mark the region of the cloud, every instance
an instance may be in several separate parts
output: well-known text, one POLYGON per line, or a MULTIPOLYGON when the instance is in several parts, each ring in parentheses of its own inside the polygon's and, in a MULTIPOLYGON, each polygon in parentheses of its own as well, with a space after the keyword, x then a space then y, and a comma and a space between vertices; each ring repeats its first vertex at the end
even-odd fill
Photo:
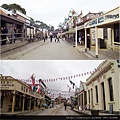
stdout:
POLYGON ((71 8, 73 8, 79 15, 82 9, 84 15, 85 15, 90 11, 94 13, 96 12, 103 11, 109 11, 115 8, 116 7, 120 6, 120 4, 119 0, 29 0, 29 2, 24 0, 9 0, 11 1, 5 0, 0 0, 1 5, 5 3, 9 4, 16 3, 20 5, 21 5, 21 7, 25 8, 27 12, 27 15, 31 17, 36 20, 39 20, 45 22, 49 25, 50 24, 56 27, 57 27, 60 22, 63 22, 65 17, 68 17, 68 13, 71 8), (109 2, 109 6, 108 4, 109 2))

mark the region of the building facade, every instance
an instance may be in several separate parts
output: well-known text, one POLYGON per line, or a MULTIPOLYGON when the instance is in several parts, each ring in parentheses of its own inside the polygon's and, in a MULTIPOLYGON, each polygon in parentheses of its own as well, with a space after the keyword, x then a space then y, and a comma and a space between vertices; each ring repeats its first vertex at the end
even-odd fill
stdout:
POLYGON ((96 109, 104 111, 108 111, 112 113, 113 112, 118 112, 120 108, 120 93, 119 95, 120 90, 119 86, 120 82, 119 76, 120 78, 120 72, 119 63, 117 61, 113 60, 106 60, 98 66, 98 67, 86 81, 87 100, 87 108, 90 109, 96 109))
POLYGON ((10 112, 14 113, 16 111, 21 111, 23 112, 27 110, 36 110, 40 108, 44 104, 45 100, 45 95, 43 94, 39 94, 41 93, 34 92, 31 90, 29 85, 22 81, 16 79, 10 76, 4 76, 1 74, 0 73, 1 85, 0 83, 1 98, 1 102, 0 106, 1 112, 10 112))

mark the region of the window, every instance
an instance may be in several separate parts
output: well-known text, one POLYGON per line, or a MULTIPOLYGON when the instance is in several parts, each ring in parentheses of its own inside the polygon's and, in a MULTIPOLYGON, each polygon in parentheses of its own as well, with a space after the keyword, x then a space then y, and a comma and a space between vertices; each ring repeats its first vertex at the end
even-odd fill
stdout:
POLYGON ((107 39, 108 37, 107 28, 103 28, 103 33, 104 39, 107 39))
POLYGON ((98 86, 95 86, 96 94, 96 103, 98 103, 98 86))
POLYGON ((90 102, 90 90, 88 90, 89 100, 89 104, 90 102))
POLYGON ((109 78, 108 80, 109 88, 110 100, 110 101, 114 101, 113 91, 112 78, 109 78))
POLYGON ((21 86, 21 90, 23 91, 23 86, 21 86))

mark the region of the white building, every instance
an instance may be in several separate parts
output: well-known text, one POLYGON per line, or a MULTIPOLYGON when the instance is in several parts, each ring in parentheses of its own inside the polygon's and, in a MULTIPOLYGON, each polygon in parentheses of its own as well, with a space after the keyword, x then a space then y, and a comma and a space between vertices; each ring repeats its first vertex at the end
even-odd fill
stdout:
POLYGON ((97 69, 86 81, 87 99, 87 108, 90 109, 96 109, 105 111, 109 111, 110 113, 114 112, 118 112, 120 109, 120 93, 119 95, 120 90, 119 85, 120 85, 120 81, 119 77, 120 75, 120 71, 119 64, 117 60, 107 60, 100 64, 97 69))

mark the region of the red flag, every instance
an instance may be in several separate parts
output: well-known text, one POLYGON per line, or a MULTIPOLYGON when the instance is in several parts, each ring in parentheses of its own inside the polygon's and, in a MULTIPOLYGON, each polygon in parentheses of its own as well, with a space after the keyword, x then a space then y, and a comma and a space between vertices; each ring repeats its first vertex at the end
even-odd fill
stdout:
POLYGON ((38 85, 37 92, 40 93, 40 85, 38 85))

